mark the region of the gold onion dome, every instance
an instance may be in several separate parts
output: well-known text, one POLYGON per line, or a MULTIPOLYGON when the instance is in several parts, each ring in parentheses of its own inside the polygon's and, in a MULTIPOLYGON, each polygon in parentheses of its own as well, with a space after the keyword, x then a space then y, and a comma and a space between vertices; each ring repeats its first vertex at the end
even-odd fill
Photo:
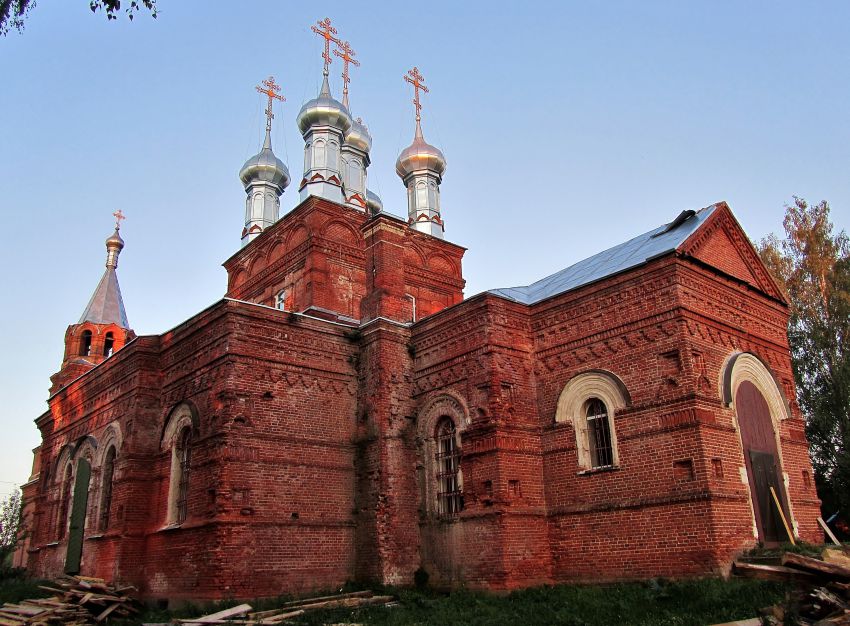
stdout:
POLYGON ((318 97, 308 101, 302 107, 297 118, 298 127, 302 135, 306 135, 310 128, 316 126, 330 126, 339 130, 344 135, 352 128, 352 119, 348 110, 344 105, 331 96, 327 76, 324 76, 322 88, 318 97))
POLYGON ((245 186, 258 181, 274 184, 282 190, 286 188, 290 182, 290 175, 287 167, 274 153, 271 148, 270 133, 267 129, 266 137, 263 147, 258 154, 248 159, 242 167, 239 173, 239 177, 245 186))
POLYGON ((415 137, 411 145, 404 149, 400 154, 396 163, 396 172, 403 179, 417 171, 428 170, 441 177, 446 168, 446 160, 442 152, 437 148, 427 143, 424 139, 420 124, 417 120, 415 137))
POLYGON ((348 132, 345 136, 345 143, 363 152, 369 153, 372 145, 372 138, 366 126, 358 119, 354 119, 348 132))
POLYGON ((116 225, 116 229, 110 237, 106 239, 105 244, 108 250, 112 248, 116 248, 121 251, 125 245, 124 241, 120 236, 118 231, 118 227, 116 225))

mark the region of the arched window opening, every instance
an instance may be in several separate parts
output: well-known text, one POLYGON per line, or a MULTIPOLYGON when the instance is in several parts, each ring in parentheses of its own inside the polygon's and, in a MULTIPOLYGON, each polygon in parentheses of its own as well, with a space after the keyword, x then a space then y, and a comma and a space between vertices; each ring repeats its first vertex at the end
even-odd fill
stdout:
POLYGON ((114 348, 114 335, 111 331, 106 333, 105 337, 103 353, 105 357, 109 357, 113 354, 114 348))
POLYGON ((190 467, 191 447, 191 429, 187 427, 182 430, 177 441, 177 454, 179 477, 176 504, 176 523, 181 524, 186 520, 188 509, 188 494, 190 467))
POLYGON ((585 414, 587 422, 588 447, 590 452, 591 468, 601 468, 613 466, 613 449, 607 408, 599 398, 592 398, 587 401, 585 414))
POLYGON ((108 529, 113 489, 114 465, 116 454, 115 446, 110 446, 107 452, 103 463, 102 474, 101 503, 100 507, 99 530, 104 531, 108 529))
POLYGON ((348 171, 349 185, 353 191, 363 192, 361 173, 362 172, 360 162, 356 159, 352 159, 348 165, 348 171))
POLYGON ((312 144, 308 142, 305 146, 304 169, 305 173, 311 169, 312 165, 312 144))
POLYGON ((57 531, 57 539, 62 540, 65 536, 68 524, 68 515, 70 506, 71 494, 71 484, 73 472, 72 464, 68 463, 60 486, 61 490, 60 496, 59 513, 57 521, 58 526, 57 531))
POLYGON ((276 309, 283 310, 285 309, 286 289, 281 289, 275 296, 274 306, 276 309))
POLYGON ((316 141, 313 148, 314 168, 324 168, 326 163, 326 158, 325 141, 316 141))
POLYGON ((454 422, 446 416, 438 424, 435 435, 436 451, 437 486, 437 508, 438 514, 444 517, 455 517, 463 510, 463 501, 460 472, 460 450, 457 439, 457 433, 454 422))
POLYGON ((327 155, 327 167, 335 171, 339 171, 339 145, 333 141, 328 142, 327 155))
POLYGON ((427 187, 424 182, 419 182, 416 186, 416 210, 423 210, 428 208, 428 204, 427 187))
POLYGON ((429 207, 435 210, 437 207, 437 188, 435 182, 430 182, 428 187, 428 191, 429 207))
POLYGON ((80 351, 80 355, 84 356, 88 356, 91 354, 92 338, 92 332, 89 330, 84 330, 81 337, 80 351))

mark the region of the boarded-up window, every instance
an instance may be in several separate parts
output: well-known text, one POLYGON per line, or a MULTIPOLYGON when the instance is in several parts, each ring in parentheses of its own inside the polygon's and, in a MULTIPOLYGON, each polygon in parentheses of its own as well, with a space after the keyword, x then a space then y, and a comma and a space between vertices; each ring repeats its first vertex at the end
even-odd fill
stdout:
POLYGON ((188 494, 190 470, 191 444, 191 429, 187 427, 182 430, 178 439, 177 448, 177 456, 179 464, 179 477, 176 504, 176 521, 179 525, 186 520, 188 511, 188 494))
POLYGON ((113 489, 114 465, 116 453, 114 446, 110 446, 105 457, 102 470, 102 484, 100 514, 98 527, 101 531, 105 531, 109 525, 109 521, 113 489))

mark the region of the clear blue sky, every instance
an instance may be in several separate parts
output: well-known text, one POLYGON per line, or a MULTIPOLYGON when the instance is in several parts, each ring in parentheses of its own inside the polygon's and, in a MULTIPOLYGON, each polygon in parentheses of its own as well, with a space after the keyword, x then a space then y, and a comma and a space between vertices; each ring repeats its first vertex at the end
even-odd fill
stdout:
MULTIPOLYGON (((753 240, 780 229, 784 205, 795 195, 831 202, 836 226, 850 228, 850 2, 669 1, 540 3, 504 2, 353 3, 225 2, 158 0, 159 19, 140 13, 133 22, 90 14, 87 0, 38 1, 22 34, 0 39, 0 200, 5 234, 0 252, 3 281, 2 331, 0 497, 28 477, 32 449, 40 440, 32 420, 44 411, 50 375, 59 368, 66 326, 77 321, 101 275, 115 208, 128 215, 121 232, 127 244, 118 271, 131 326, 140 334, 162 333, 218 299, 226 288, 221 262, 239 248, 245 196, 236 174, 244 160, 260 147, 264 103, 253 87, 273 73, 288 100, 275 114, 274 147, 298 181, 304 147, 294 121, 300 105, 316 94, 321 78, 321 44, 309 26, 328 15, 356 51, 363 66, 352 69, 351 112, 365 119, 375 140, 368 182, 390 213, 405 214, 404 190, 393 169, 397 154, 413 137, 412 93, 401 77, 417 64, 432 91, 424 97, 423 124, 426 138, 443 150, 449 162, 441 192, 447 238, 469 248, 464 265, 468 296, 489 288, 527 283, 671 219, 680 211, 726 199, 753 240)), ((281 200, 285 211, 297 204, 295 184, 281 200)), ((331 67, 334 93, 340 97, 339 61, 331 67)))

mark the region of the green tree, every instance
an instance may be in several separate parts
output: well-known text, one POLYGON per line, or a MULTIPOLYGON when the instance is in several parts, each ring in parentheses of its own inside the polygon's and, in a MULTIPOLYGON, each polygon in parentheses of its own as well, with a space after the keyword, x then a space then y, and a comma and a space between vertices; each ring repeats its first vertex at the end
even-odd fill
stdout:
POLYGON ((4 568, 18 544, 20 531, 22 509, 21 492, 17 489, 0 503, 0 571, 4 568))
POLYGON ((810 450, 819 494, 824 503, 825 513, 831 514, 838 508, 845 520, 850 519, 850 243, 844 230, 834 235, 829 215, 830 209, 826 200, 811 206, 804 200, 796 197, 794 203, 786 206, 784 224, 785 238, 770 236, 760 243, 759 250, 763 260, 786 291, 790 305, 788 335, 797 392, 797 399, 806 421, 810 450))
MULTIPOLYGON (((4 36, 12 29, 22 32, 25 19, 29 13, 36 5, 36 0, 0 0, 0 35, 4 36)), ((89 0, 89 6, 92 12, 103 10, 109 20, 117 19, 121 11, 121 0, 89 0)), ((125 0, 125 13, 132 22, 135 13, 144 8, 151 12, 152 17, 157 18, 156 0, 125 0)))

